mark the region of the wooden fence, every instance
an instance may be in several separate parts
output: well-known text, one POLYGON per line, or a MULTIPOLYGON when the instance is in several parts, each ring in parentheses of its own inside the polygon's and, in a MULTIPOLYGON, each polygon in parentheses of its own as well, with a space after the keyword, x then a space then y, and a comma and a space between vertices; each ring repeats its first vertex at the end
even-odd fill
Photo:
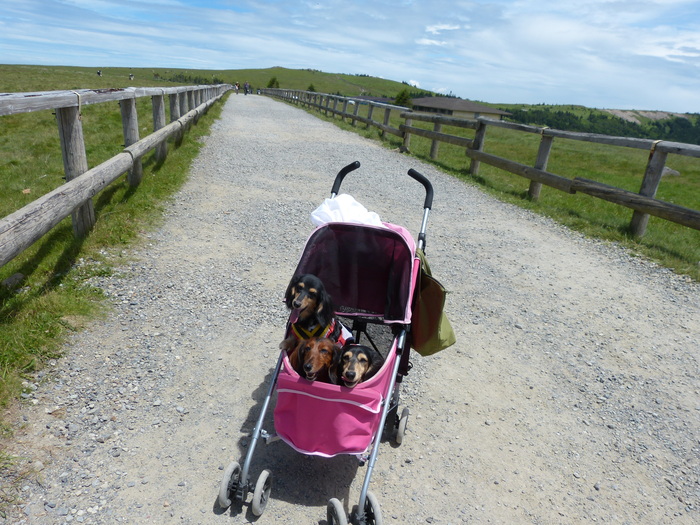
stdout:
POLYGON ((318 110, 350 121, 355 126, 357 121, 379 128, 382 133, 390 133, 403 139, 403 149, 408 152, 412 134, 432 140, 430 157, 437 160, 439 149, 439 143, 443 142, 465 147, 466 154, 470 159, 470 175, 477 176, 481 161, 530 180, 529 197, 537 201, 543 184, 570 194, 580 192, 632 209, 633 213, 630 228, 634 236, 641 237, 645 234, 650 214, 700 231, 700 212, 660 200, 655 198, 668 155, 673 154, 700 158, 700 146, 666 141, 660 141, 564 131, 485 118, 466 119, 414 112, 406 108, 334 95, 293 90, 267 89, 262 93, 293 103, 318 110), (641 149, 650 151, 640 191, 636 193, 580 177, 569 178, 546 171, 554 137, 571 140, 584 141, 605 145, 641 149), (505 128, 521 132, 537 134, 541 136, 538 153, 533 167, 484 152, 486 134, 488 126, 505 128), (470 138, 442 133, 442 125, 474 130, 474 137, 470 138), (404 122, 397 129, 389 125, 390 112, 397 109, 404 122), (433 131, 413 126, 414 121, 434 123, 433 131), (383 110, 382 122, 372 119, 375 108, 383 110), (367 115, 362 117, 359 113, 360 104, 368 106, 367 115))
POLYGON ((0 93, 0 116, 44 110, 55 110, 64 164, 66 183, 0 220, 0 266, 4 265, 38 240, 66 217, 72 215, 73 232, 78 237, 82 237, 93 227, 95 220, 92 197, 126 172, 129 184, 134 187, 140 183, 142 175, 141 157, 155 148, 157 160, 163 160, 167 154, 167 140, 171 137, 177 138, 233 86, 225 84, 207 86, 186 86, 167 88, 136 88, 19 93, 0 93), (122 152, 101 164, 88 170, 81 118, 82 105, 119 101, 121 112, 125 148, 122 152), (152 99, 154 133, 140 139, 135 99, 148 96, 152 99), (166 125, 165 95, 169 96, 170 123, 166 125))

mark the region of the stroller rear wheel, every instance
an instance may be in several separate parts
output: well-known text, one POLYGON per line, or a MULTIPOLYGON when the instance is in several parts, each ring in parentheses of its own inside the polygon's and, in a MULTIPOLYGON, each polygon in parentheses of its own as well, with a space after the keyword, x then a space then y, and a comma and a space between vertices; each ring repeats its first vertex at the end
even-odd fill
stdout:
POLYGON ((224 473, 219 492, 218 501, 219 506, 225 509, 231 506, 232 503, 231 496, 236 493, 240 479, 241 469, 239 463, 234 461, 229 464, 224 473))
POLYGON ((252 511, 255 516, 259 516, 262 515, 268 502, 271 489, 272 476, 270 470, 264 469, 258 478, 253 495, 252 504, 252 511))
POLYGON ((346 514, 341 502, 337 498, 332 498, 329 502, 327 508, 327 519, 328 525, 348 525, 346 514))

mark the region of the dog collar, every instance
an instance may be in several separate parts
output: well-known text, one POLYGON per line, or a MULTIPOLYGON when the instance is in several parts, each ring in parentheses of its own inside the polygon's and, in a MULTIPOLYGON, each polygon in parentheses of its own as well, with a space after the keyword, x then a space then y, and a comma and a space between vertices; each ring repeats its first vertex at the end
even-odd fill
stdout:
POLYGON ((311 329, 307 329, 297 324, 292 324, 292 330, 298 339, 309 339, 315 337, 323 337, 332 332, 334 325, 334 321, 331 321, 331 323, 324 327, 317 325, 311 329))

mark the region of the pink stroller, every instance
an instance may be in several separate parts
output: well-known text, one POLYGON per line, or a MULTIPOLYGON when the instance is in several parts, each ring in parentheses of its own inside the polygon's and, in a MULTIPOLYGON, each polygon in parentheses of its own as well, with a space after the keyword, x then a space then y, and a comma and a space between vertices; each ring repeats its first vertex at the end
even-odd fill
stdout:
MULTIPOLYGON (((344 222, 330 222, 315 229, 307 241, 295 274, 313 274, 321 279, 336 305, 336 315, 351 327, 356 344, 365 339, 376 349, 375 340, 384 337, 389 341, 383 366, 375 376, 351 389, 340 385, 308 381, 298 375, 291 365, 286 351, 281 352, 250 442, 243 468, 234 460, 225 471, 217 501, 222 508, 228 508, 234 499, 241 504, 246 501, 248 492, 253 489, 252 512, 257 516, 262 514, 268 501, 271 488, 271 472, 263 469, 254 486, 249 480, 249 469, 257 442, 261 437, 268 443, 278 438, 303 454, 330 457, 340 454, 356 455, 362 464, 368 463, 358 505, 350 517, 351 523, 377 525, 383 522, 377 498, 368 490, 382 435, 400 444, 404 438, 409 412, 405 407, 399 416, 399 389, 402 378, 410 371, 411 320, 414 291, 421 264, 415 249, 424 250, 428 215, 432 206, 433 190, 429 180, 414 170, 409 170, 408 175, 422 184, 426 192, 422 223, 417 246, 409 232, 403 227, 388 223, 377 226, 344 222), (275 436, 262 429, 263 421, 276 387, 277 397, 274 412, 275 436)), ((332 497, 327 508, 328 525, 347 525, 348 518, 340 501, 332 497)), ((341 169, 336 176, 330 198, 335 198, 346 175, 360 166, 358 161, 341 169)))

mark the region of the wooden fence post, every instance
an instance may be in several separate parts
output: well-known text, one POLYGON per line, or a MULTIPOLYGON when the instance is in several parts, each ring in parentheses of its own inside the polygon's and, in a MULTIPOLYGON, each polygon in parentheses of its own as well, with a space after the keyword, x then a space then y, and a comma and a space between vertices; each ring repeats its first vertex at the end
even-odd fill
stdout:
MULTIPOLYGON (((431 159, 436 160, 438 156, 439 146, 439 141, 436 139, 434 139, 431 144, 430 157, 431 159)), ((434 125, 434 132, 441 132, 442 128, 442 123, 436 122, 434 125)))
MULTIPOLYGON (((152 98, 153 120, 154 131, 157 131, 165 126, 166 122, 164 102, 164 95, 153 95, 152 98)), ((167 157, 167 142, 163 140, 156 148, 156 161, 161 162, 167 157)))
MULTIPOLYGON (((180 110, 180 97, 179 93, 173 93, 169 95, 170 115, 170 121, 173 122, 177 121, 181 117, 180 110)), ((182 128, 178 133, 174 135, 174 139, 176 147, 178 147, 182 144, 183 133, 182 128)))
MULTIPOLYGON (((652 146, 644 177, 639 194, 647 197, 654 198, 657 192, 663 173, 668 153, 660 150, 655 146, 661 141, 656 141, 652 146)), ((635 210, 632 217, 630 228, 633 235, 637 237, 641 237, 645 234, 649 219, 649 215, 645 213, 635 210)))
POLYGON ((180 117, 184 116, 188 111, 187 102, 187 94, 184 90, 178 93, 180 110, 180 117))
POLYGON ((371 126, 372 119, 373 113, 375 106, 370 102, 369 101, 368 118, 368 122, 365 129, 369 129, 371 126))
MULTIPOLYGON (((475 136, 471 149, 478 151, 483 151, 483 146, 485 139, 486 129, 486 125, 483 121, 479 121, 479 123, 476 129, 475 136)), ((475 159, 471 159, 469 171, 470 175, 474 177, 478 176, 478 170, 481 162, 475 159)))
MULTIPOLYGON (((56 115, 62 152, 66 182, 69 181, 88 171, 88 167, 80 111, 80 105, 56 109, 56 115)), ((72 212, 72 223, 73 233, 76 238, 84 238, 95 224, 95 215, 92 199, 89 199, 72 212)))
MULTIPOLYGON (((409 152, 410 150, 410 143, 411 135, 409 131, 405 131, 403 141, 402 152, 409 152)), ((412 126, 412 122, 413 122, 411 118, 406 118, 405 121, 405 125, 408 127, 412 126)))
POLYGON ((352 124, 350 124, 354 127, 356 126, 357 120, 356 118, 358 114, 360 104, 358 100, 355 100, 353 115, 352 124))
MULTIPOLYGON (((139 138, 138 122, 135 97, 128 99, 124 99, 120 101, 125 148, 137 142, 139 138)), ((133 187, 138 186, 141 181, 143 173, 141 160, 134 158, 132 168, 129 170, 127 178, 130 186, 133 187)))
MULTIPOLYGON (((383 121, 384 126, 388 126, 390 118, 391 110, 391 108, 385 108, 384 120, 383 121)), ((380 136, 384 136, 386 131, 382 130, 381 131, 380 136)))
MULTIPOLYGON (((543 132, 541 139, 536 160, 534 167, 541 170, 546 171, 547 166, 554 138, 553 136, 545 135, 543 132)), ((539 199, 543 183, 532 180, 530 183, 528 193, 530 200, 535 201, 539 199)))
POLYGON ((195 94, 194 90, 188 90, 187 93, 188 107, 190 111, 196 107, 195 100, 195 94))
POLYGON ((177 92, 169 95, 170 118, 170 122, 174 122, 180 118, 179 98, 177 92))

